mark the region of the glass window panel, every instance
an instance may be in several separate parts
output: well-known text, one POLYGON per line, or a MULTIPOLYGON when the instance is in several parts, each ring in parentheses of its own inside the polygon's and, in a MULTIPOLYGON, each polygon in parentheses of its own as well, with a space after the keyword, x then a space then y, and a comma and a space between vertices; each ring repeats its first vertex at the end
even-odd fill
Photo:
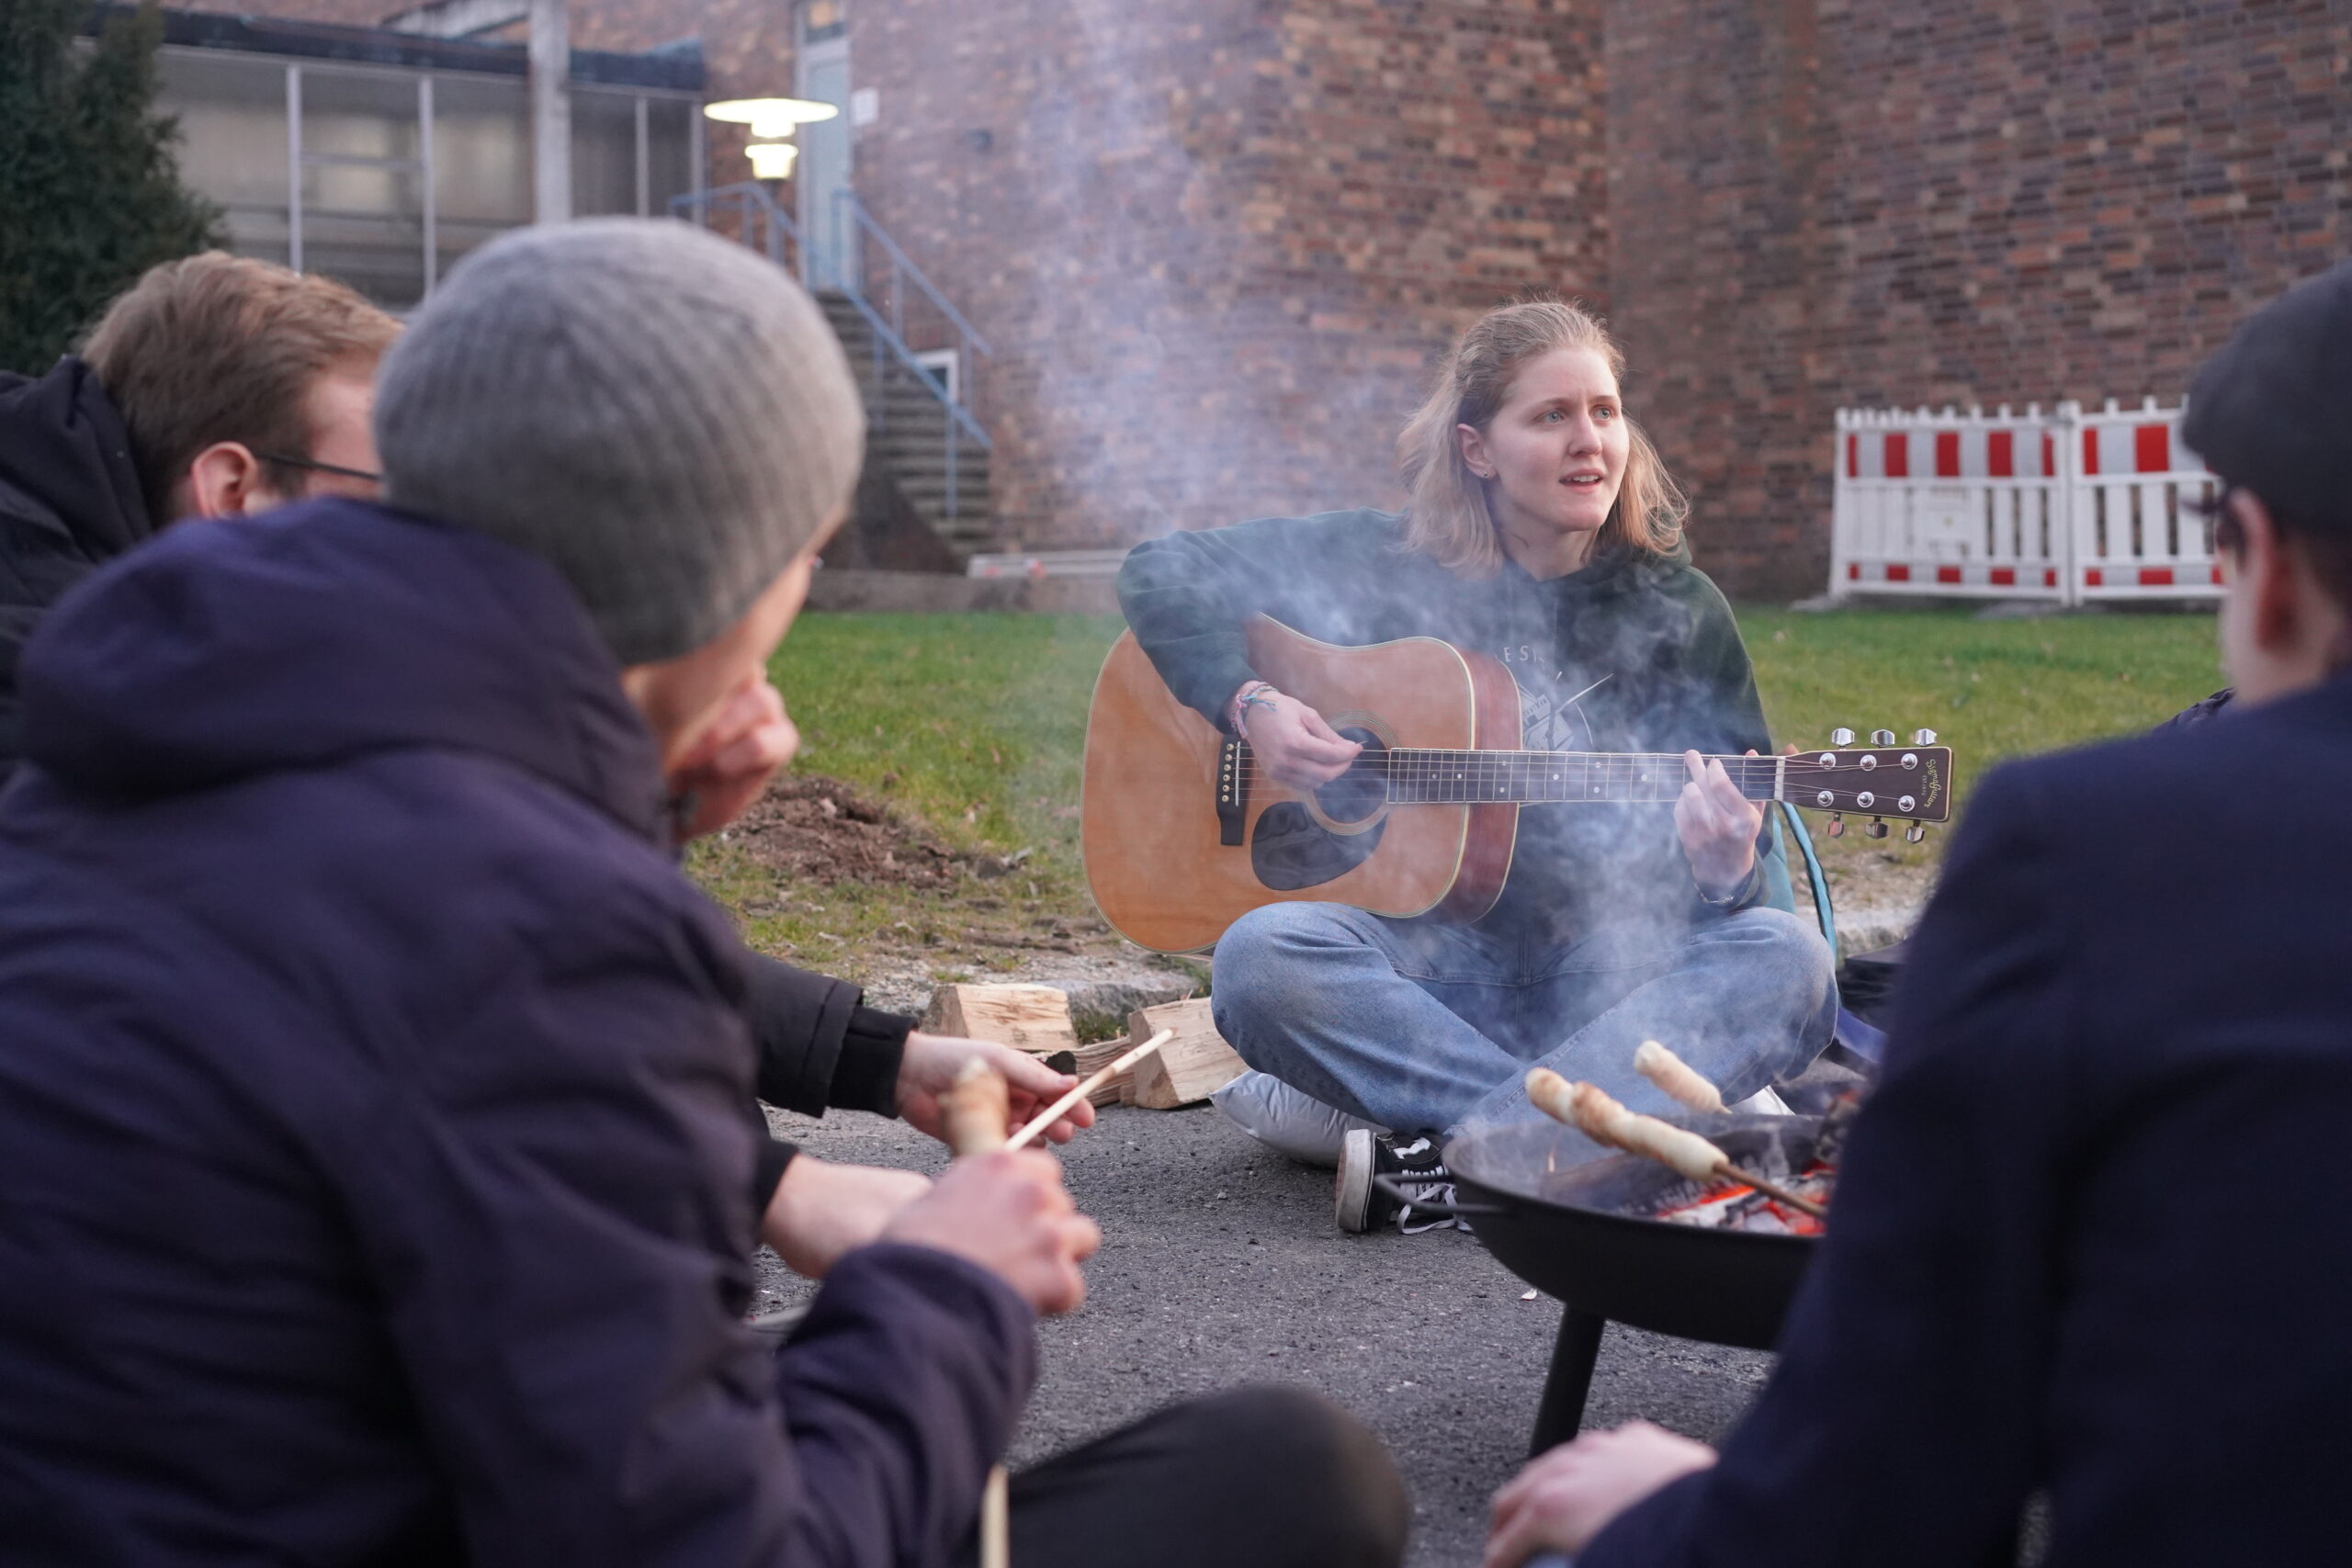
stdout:
POLYGON ((529 222, 532 202, 527 89, 520 78, 435 75, 434 151, 436 232, 440 276, 446 277, 458 258, 504 230, 529 222))
POLYGON ((801 41, 803 46, 846 36, 847 28, 843 0, 803 0, 799 12, 801 41))
POLYGON ((571 109, 572 197, 574 216, 634 215, 637 211, 636 95, 593 91, 574 86, 571 109))
POLYGON ((403 309, 420 302, 424 292, 424 180, 420 166, 417 76, 339 71, 305 63, 301 79, 303 165, 301 182, 305 270, 339 278, 387 308, 403 309))
POLYGON ((159 108, 178 117, 182 139, 175 156, 184 180, 194 189, 224 207, 232 248, 238 253, 283 264, 288 259, 286 77, 283 62, 241 57, 216 51, 165 49, 159 56, 159 108))
POLYGON ((655 216, 668 214, 672 198, 692 193, 695 186, 693 162, 693 127, 697 106, 675 99, 651 98, 648 100, 649 211, 655 216))
MULTIPOLYGON (((342 280, 386 309, 403 310, 418 304, 424 296, 423 232, 420 176, 403 172, 388 179, 389 195, 409 210, 385 213, 347 207, 334 207, 305 198, 303 270, 342 280)), ((322 171, 306 170, 306 178, 322 171)))
POLYGON ((302 69, 303 149, 305 156, 328 155, 408 160, 418 158, 416 76, 410 74, 380 74, 340 71, 305 62, 302 69))

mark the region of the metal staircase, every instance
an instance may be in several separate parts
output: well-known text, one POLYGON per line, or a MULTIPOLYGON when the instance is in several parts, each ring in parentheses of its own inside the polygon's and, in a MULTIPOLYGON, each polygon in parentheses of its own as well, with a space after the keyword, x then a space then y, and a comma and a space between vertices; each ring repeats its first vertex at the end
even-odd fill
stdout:
POLYGON ((989 476, 992 442, 972 412, 968 391, 989 346, 870 216, 852 192, 842 191, 836 232, 844 254, 824 256, 806 243, 800 228, 761 184, 747 183, 674 198, 672 213, 758 249, 809 284, 848 356, 868 414, 870 461, 883 465, 899 492, 959 560, 995 543, 989 476), (950 350, 957 369, 950 371, 934 361, 950 350))

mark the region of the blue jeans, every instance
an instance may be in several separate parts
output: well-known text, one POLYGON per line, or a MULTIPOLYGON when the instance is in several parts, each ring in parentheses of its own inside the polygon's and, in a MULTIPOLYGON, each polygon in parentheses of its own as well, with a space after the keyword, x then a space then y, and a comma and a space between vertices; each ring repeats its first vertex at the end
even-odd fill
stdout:
POLYGON ((1792 914, 1764 907, 1703 919, 1677 938, 1610 929, 1565 945, 1539 936, 1374 916, 1340 904, 1305 902, 1267 905, 1237 920, 1215 949, 1212 998, 1216 1026, 1249 1065, 1334 1106, 1395 1130, 1443 1130, 1539 1115, 1527 1103, 1522 1078, 1536 1065, 1595 1083, 1638 1111, 1676 1109, 1633 1069, 1632 1057, 1645 1038, 1665 1043, 1734 1102, 1801 1070, 1829 1043, 1838 1010, 1830 952, 1815 930, 1792 914))

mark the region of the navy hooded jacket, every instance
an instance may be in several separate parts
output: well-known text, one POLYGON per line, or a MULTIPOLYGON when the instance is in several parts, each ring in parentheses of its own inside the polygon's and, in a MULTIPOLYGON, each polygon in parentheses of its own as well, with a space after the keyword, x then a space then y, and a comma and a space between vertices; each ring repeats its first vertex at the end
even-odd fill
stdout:
POLYGON ((1903 969, 1882 1077, 1847 1144, 1829 1232, 1782 1328, 1778 1370, 1713 1467, 1672 1484, 1621 1515, 1577 1559, 1578 1568, 1999 1568, 2018 1562, 2019 1516, 2035 1492, 2050 1503, 2046 1562, 2057 1568, 2272 1568, 2346 1561, 2343 1481, 2352 1396, 2352 1168, 2340 1155, 2352 1111, 2352 956, 2344 901, 2352 884, 2352 672, 2307 691, 2154 736, 2005 765, 1979 785, 1903 969))
POLYGON ((322 502, 254 522, 185 525, 85 581, 41 626, 20 671, 27 765, 0 795, 0 1533, 13 1562, 921 1563, 944 1561, 971 1527, 988 1463, 1001 1451, 1035 1371, 1031 1314, 1001 1281, 943 1252, 881 1245, 843 1259, 781 1356, 749 1334, 752 1046, 741 1015, 741 954, 729 925, 662 852, 656 752, 583 613, 551 568, 485 538, 356 502, 322 502))
MULTIPOLYGON (((156 531, 142 496, 136 462, 123 420, 88 365, 68 355, 38 380, 0 371, 0 785, 18 763, 17 671, 25 646, 49 610, 68 590, 100 566, 150 539, 156 531)), ((816 1117, 833 1107, 897 1114, 897 1085, 906 1037, 913 1021, 865 1008, 859 987, 752 953, 746 973, 749 1014, 760 1051, 757 1096, 769 1103, 816 1117)), ((793 1152, 792 1145, 769 1137, 762 1142, 752 1180, 755 1207, 764 1209, 793 1152)))

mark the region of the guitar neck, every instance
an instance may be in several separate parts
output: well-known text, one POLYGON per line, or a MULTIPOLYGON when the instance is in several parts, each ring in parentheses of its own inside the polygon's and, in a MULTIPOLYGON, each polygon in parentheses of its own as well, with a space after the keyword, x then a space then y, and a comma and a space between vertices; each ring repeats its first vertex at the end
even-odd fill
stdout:
MULTIPOLYGON (((1382 779, 1390 802, 1430 804, 1588 802, 1662 803, 1675 801, 1690 778, 1681 753, 1603 753, 1472 750, 1395 749, 1364 753, 1350 770, 1382 779)), ((1804 760, 1766 756, 1716 756, 1730 779, 1748 800, 1766 801, 1784 798, 1792 762, 1804 769, 1804 760)))
MULTIPOLYGON (((1316 792, 1352 792, 1360 802, 1366 785, 1390 806, 1566 803, 1668 803, 1677 799, 1690 780, 1682 753, 1615 753, 1531 750, 1375 748, 1362 752, 1340 779, 1316 792)), ((1950 818, 1951 752, 1921 741, 1910 746, 1826 750, 1776 756, 1712 755, 1744 797, 1758 802, 1780 801, 1807 809, 1864 813, 1915 821, 1941 822, 1950 818)), ((1229 741, 1221 810, 1244 810, 1250 771, 1247 744, 1229 741)))

